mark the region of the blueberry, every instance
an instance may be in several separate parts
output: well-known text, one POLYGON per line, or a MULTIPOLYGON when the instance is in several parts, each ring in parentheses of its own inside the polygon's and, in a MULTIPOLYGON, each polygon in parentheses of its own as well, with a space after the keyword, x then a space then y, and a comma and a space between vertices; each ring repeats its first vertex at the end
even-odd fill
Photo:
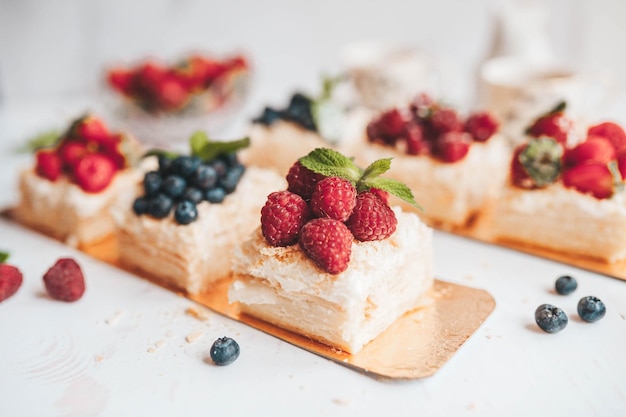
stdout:
POLYGON ((293 95, 288 107, 284 114, 285 119, 292 121, 309 130, 315 131, 316 127, 311 110, 311 100, 307 97, 299 93, 293 95))
POLYGON ((225 174, 219 181, 219 185, 223 188, 226 193, 230 193, 235 190, 241 178, 245 171, 245 167, 241 164, 237 164, 230 168, 225 174))
POLYGON ((535 310, 535 321, 540 328, 546 332, 551 333, 555 333, 561 331, 567 326, 568 318, 563 310, 555 306, 548 304, 542 304, 535 310))
POLYGON ((199 166, 201 162, 200 158, 189 156, 177 156, 172 162, 172 173, 182 176, 184 178, 190 178, 194 173, 199 166))
POLYGON ((195 186, 202 190, 207 190, 213 187, 217 183, 218 175, 214 167, 210 165, 202 164, 197 169, 194 174, 193 182, 195 186))
POLYGON ((203 201, 204 197, 203 191, 199 189, 194 187, 187 187, 184 192, 180 198, 181 201, 185 200, 190 201, 195 204, 198 204, 203 201))
POLYGON ((187 200, 183 200, 177 204, 174 213, 174 217, 177 222, 182 225, 186 225, 196 220, 198 215, 196 205, 192 202, 187 200))
POLYGON ((581 319, 587 322, 594 322, 599 320, 604 317, 606 312, 606 308, 603 302, 598 298, 594 296, 587 296, 580 299, 577 308, 578 313, 581 319))
POLYGON ((231 153, 222 154, 220 157, 221 161, 222 160, 226 163, 228 167, 231 167, 239 163, 238 157, 236 152, 229 152, 231 153))
POLYGON ((224 199, 226 195, 226 193, 223 188, 219 187, 216 187, 206 191, 204 197, 207 201, 214 204, 219 203, 221 203, 224 199))
POLYGON ((162 189, 169 197, 176 198, 181 196, 184 192, 187 185, 185 179, 178 175, 169 175, 163 180, 162 189))
POLYGON ((210 164, 214 169, 216 172, 218 176, 218 178, 224 175, 228 169, 227 165, 223 160, 218 158, 218 159, 213 160, 210 164))
POLYGON ((258 118, 253 119, 253 123, 256 123, 266 125, 270 125, 276 121, 282 119, 282 112, 281 112, 269 107, 265 107, 262 114, 258 118))
POLYGON ((158 161, 159 171, 162 173, 169 173, 170 168, 171 170, 172 162, 173 160, 167 156, 163 155, 158 155, 158 161))
POLYGON ((555 289, 558 294, 563 295, 567 295, 573 293, 577 288, 577 281, 573 277, 566 275, 558 277, 555 283, 555 289))
POLYGON ((132 208, 135 214, 140 215, 144 214, 148 212, 149 198, 145 196, 141 196, 143 197, 138 197, 133 203, 132 208))
POLYGON ((168 216, 173 206, 173 202, 171 198, 163 193, 160 193, 155 196, 149 199, 147 213, 156 218, 164 218, 168 216))
POLYGON ((151 171, 146 173, 144 177, 143 183, 145 194, 148 196, 154 196, 158 193, 163 182, 163 180, 159 172, 155 171, 151 171))
POLYGON ((216 365, 224 366, 232 363, 239 357, 240 351, 239 346, 236 341, 231 338, 227 337, 223 337, 217 339, 213 344, 211 348, 210 353, 211 358, 216 365))

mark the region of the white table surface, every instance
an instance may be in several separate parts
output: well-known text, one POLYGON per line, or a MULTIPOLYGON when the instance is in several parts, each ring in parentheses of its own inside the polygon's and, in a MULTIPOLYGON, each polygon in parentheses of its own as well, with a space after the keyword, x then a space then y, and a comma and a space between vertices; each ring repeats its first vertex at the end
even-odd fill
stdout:
MULTIPOLYGON (((193 302, 5 220, 0 220, 0 250, 11 251, 10 263, 20 266, 25 280, 17 294, 0 304, 0 416, 208 416, 216 414, 234 416, 382 415, 413 416, 626 416, 626 282, 444 233, 435 233, 435 270, 437 278, 484 289, 492 294, 498 305, 483 325, 434 376, 420 380, 388 382, 376 380, 214 313, 204 322, 184 313, 193 302), (83 268, 88 291, 76 304, 53 301, 45 295, 41 276, 59 257, 73 256, 83 268), (558 334, 543 333, 534 322, 534 309, 543 302, 561 306, 571 319, 567 328, 558 334), (234 337, 241 346, 241 357, 229 367, 216 367, 207 359, 212 341, 224 335, 234 337), (576 313, 577 302, 584 295, 597 295, 607 304, 607 314, 601 321, 591 324, 581 322, 576 313), (580 288, 570 296, 555 295, 553 288, 556 277, 569 273, 577 278, 580 288), (184 337, 195 332, 203 336, 189 344, 184 337)), ((17 200, 16 184, 18 170, 30 163, 30 157, 12 152, 20 141, 84 110, 91 103, 79 100, 68 103, 33 101, 7 103, 0 111, 0 207, 8 207, 17 200)))

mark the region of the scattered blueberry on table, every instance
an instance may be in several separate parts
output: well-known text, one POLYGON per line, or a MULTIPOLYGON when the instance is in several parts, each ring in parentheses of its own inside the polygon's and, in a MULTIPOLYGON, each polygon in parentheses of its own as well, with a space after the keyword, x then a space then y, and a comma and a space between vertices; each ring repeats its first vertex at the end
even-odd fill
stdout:
POLYGON ((578 313, 581 319, 587 322, 594 322, 599 320, 604 317, 606 312, 606 308, 603 302, 598 298, 594 296, 587 296, 580 299, 577 308, 578 313))
POLYGON ((577 282, 575 278, 571 276, 567 275, 563 275, 558 278, 555 283, 555 289, 558 294, 563 295, 569 295, 577 289, 577 282))
POLYGON ((213 344, 210 350, 210 354, 211 358, 216 365, 223 366, 228 365, 234 362, 239 356, 240 352, 240 348, 237 342, 233 339, 229 337, 221 337, 216 340, 213 344))
POLYGON ((561 308, 548 304, 542 304, 535 310, 535 321, 540 328, 546 332, 551 333, 556 333, 564 329, 568 323, 568 318, 565 312, 561 308))

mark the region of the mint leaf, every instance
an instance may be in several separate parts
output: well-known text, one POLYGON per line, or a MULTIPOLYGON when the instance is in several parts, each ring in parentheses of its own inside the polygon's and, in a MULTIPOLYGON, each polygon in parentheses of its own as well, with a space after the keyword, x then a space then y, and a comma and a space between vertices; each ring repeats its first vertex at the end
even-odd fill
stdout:
POLYGON ((305 167, 314 172, 326 176, 333 176, 340 177, 355 183, 361 178, 361 170, 355 165, 353 161, 340 153, 328 148, 317 148, 305 156, 299 159, 300 163, 305 167))
POLYGON ((57 144, 61 138, 62 133, 57 130, 51 130, 39 134, 32 138, 28 140, 26 144, 18 148, 17 151, 21 153, 31 153, 35 152, 40 149, 44 148, 51 147, 57 144))
POLYGON ((202 152, 202 149, 209 143, 209 139, 207 134, 203 131, 197 131, 192 134, 189 140, 190 147, 192 155, 196 155, 202 152))
POLYGON ((384 173, 390 169, 391 163, 392 158, 386 158, 380 159, 375 161, 366 168, 363 173, 361 180, 363 181, 372 178, 377 177, 384 173))
POLYGON ((163 156, 169 159, 173 159, 180 155, 177 154, 177 153, 169 151, 158 149, 154 149, 147 152, 143 155, 143 159, 144 158, 151 156, 163 156))
POLYGON ((191 152, 192 156, 196 156, 205 161, 209 161, 215 159, 218 155, 232 153, 249 146, 251 140, 247 137, 238 140, 230 141, 212 141, 208 140, 208 136, 202 132, 196 132, 190 139, 190 144, 192 148, 191 152))
POLYGON ((9 257, 9 253, 7 252, 0 251, 0 263, 4 263, 9 257))
POLYGON ((383 190, 407 202, 423 211, 423 209, 415 200, 412 192, 408 186, 401 182, 391 178, 375 177, 376 178, 364 179, 357 184, 358 191, 365 191, 371 188, 375 188, 383 190))

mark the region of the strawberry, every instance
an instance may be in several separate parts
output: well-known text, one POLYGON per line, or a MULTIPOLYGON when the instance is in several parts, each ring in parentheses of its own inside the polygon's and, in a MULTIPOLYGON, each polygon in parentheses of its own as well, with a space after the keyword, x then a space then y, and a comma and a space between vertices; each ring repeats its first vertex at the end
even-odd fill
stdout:
POLYGON ((296 161, 290 169, 286 177, 288 184, 288 190, 299 195, 306 200, 309 200, 315 189, 317 183, 326 177, 323 175, 315 173, 303 166, 300 162, 296 161))
POLYGON ((114 163, 110 158, 105 155, 97 153, 92 153, 83 157, 74 168, 74 177, 77 183, 85 192, 92 193, 97 193, 105 189, 111 182, 116 172, 116 168, 114 163))
POLYGON ((303 198, 296 194, 286 191, 272 192, 268 197, 264 206, 261 210, 261 229, 263 235, 270 245, 275 246, 288 246, 297 243, 299 234, 301 229, 311 216, 310 210, 303 198))
POLYGON ((512 184, 518 187, 528 189, 532 189, 537 187, 535 183, 526 170, 523 165, 520 158, 521 153, 524 152, 528 145, 526 144, 521 144, 516 147, 514 151, 511 159, 510 170, 510 176, 512 184))
POLYGON ((617 166, 622 178, 622 180, 626 180, 626 149, 625 149, 617 155, 617 166))
POLYGON ((566 168, 580 165, 584 163, 595 162, 605 164, 615 159, 616 153, 611 142, 604 138, 599 136, 590 136, 586 141, 579 144, 576 147, 566 150, 564 154, 564 164, 566 168))
POLYGON ((120 92, 125 95, 131 95, 133 84, 133 79, 134 75, 133 72, 123 68, 114 68, 109 70, 107 74, 107 80, 108 84, 116 90, 120 92))
POLYGON ((22 284, 23 280, 22 274, 17 267, 4 263, 0 263, 0 302, 1 302, 15 294, 22 284))
POLYGON ((621 126, 615 123, 611 122, 604 122, 589 128, 587 134, 589 136, 599 136, 604 138, 608 140, 614 147, 616 152, 620 152, 622 150, 626 148, 626 134, 621 126))
POLYGON ((375 194, 370 192, 358 193, 356 204, 352 214, 346 222, 346 225, 350 230, 356 239, 360 241, 370 241, 386 239, 395 232, 397 224, 397 220, 393 211, 386 203, 375 194))
POLYGON ((489 113, 485 112, 475 113, 469 116, 465 123, 464 130, 472 135, 473 139, 478 142, 484 142, 494 135, 498 129, 499 125, 496 119, 489 113))
POLYGON ((532 125, 527 128, 526 132, 529 136, 537 138, 544 136, 550 137, 554 139, 560 144, 565 145, 567 141, 568 135, 572 127, 572 121, 563 114, 566 106, 565 102, 561 102, 552 110, 536 119, 532 125))
POLYGON ((156 86, 154 91, 155 91, 157 102, 159 107, 166 111, 177 110, 183 107, 189 98, 189 93, 181 81, 172 75, 168 75, 161 80, 156 86))
POLYGON ((85 143, 77 140, 71 139, 67 139, 62 141, 60 146, 58 150, 58 153, 65 167, 72 171, 75 166, 89 151, 85 143))
POLYGON ((71 302, 76 301, 81 298, 85 290, 84 276, 80 267, 75 260, 68 258, 61 258, 44 274, 43 279, 45 287, 49 295, 54 299, 62 301, 71 302))
POLYGON ((544 187, 556 181, 560 175, 562 170, 562 158, 563 148, 552 138, 544 137, 530 140, 527 144, 519 146, 514 152, 511 167, 511 176, 513 184, 523 188, 527 188, 544 187))
POLYGON ((454 163, 464 158, 467 154, 472 140, 470 135, 468 133, 455 131, 450 131, 440 136, 434 144, 434 155, 442 161, 446 163, 454 163))
POLYGON ((357 191, 353 184, 349 181, 345 179, 337 177, 328 177, 317 183, 315 190, 311 196, 310 207, 314 214, 318 217, 326 217, 335 219, 343 222, 347 220, 351 214, 356 202, 357 191))
POLYGON ((299 240, 299 244, 304 253, 320 268, 326 272, 335 275, 340 273, 346 270, 349 264, 351 253, 351 248, 353 237, 350 231, 345 224, 340 221, 329 218, 316 218, 305 224, 300 233, 299 240))
POLYGON ((39 150, 36 154, 36 173, 41 176, 49 180, 54 181, 58 179, 62 172, 62 161, 56 150, 43 149, 45 150, 39 150))
POLYGON ((614 181, 612 173, 606 164, 594 163, 587 163, 589 164, 579 165, 564 171, 562 178, 564 186, 569 188, 573 188, 582 193, 589 194, 598 199, 603 199, 611 197, 614 191, 614 181))

